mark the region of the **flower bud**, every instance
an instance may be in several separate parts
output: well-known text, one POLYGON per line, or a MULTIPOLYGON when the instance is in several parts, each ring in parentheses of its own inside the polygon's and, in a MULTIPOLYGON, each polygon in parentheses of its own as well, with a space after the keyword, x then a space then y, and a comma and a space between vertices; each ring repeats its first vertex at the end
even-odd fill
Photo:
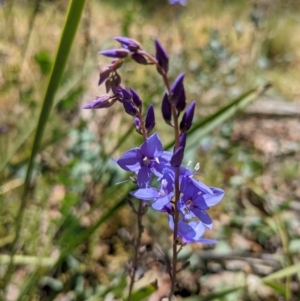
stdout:
POLYGON ((121 48, 119 49, 110 49, 98 52, 101 54, 108 57, 115 58, 125 58, 130 55, 130 51, 126 49, 121 48))
POLYGON ((132 98, 132 95, 129 91, 122 87, 121 90, 121 91, 123 95, 123 99, 129 100, 129 102, 132 98))
POLYGON ((131 56, 133 60, 139 64, 146 65, 148 65, 148 61, 146 57, 141 54, 137 53, 133 53, 135 54, 131 54, 133 55, 131 56))
POLYGON ((169 103, 177 103, 178 98, 181 96, 182 90, 184 90, 183 82, 185 74, 183 73, 181 73, 176 79, 171 87, 170 97, 169 101, 171 102, 169 103))
POLYGON ((122 46, 124 48, 129 50, 130 51, 135 52, 140 49, 142 49, 140 43, 133 39, 131 39, 127 37, 115 37, 115 40, 119 42, 122 46))
POLYGON ((125 98, 124 98, 122 103, 123 103, 124 108, 126 113, 132 116, 136 116, 137 114, 137 110, 136 108, 131 101, 125 98))
POLYGON ((184 148, 181 146, 177 148, 172 157, 170 161, 171 166, 174 167, 180 167, 182 163, 184 152, 184 148))
POLYGON ((186 133, 182 133, 179 137, 179 143, 182 148, 183 146, 183 149, 185 149, 186 143, 186 133))
POLYGON ((93 101, 87 104, 82 108, 85 109, 98 109, 111 107, 116 101, 117 100, 115 97, 111 97, 108 95, 103 95, 99 97, 98 97, 93 101))
POLYGON ((100 72, 100 75, 98 83, 99 87, 106 79, 108 79, 112 71, 110 68, 111 67, 106 66, 102 68, 100 72))
POLYGON ((137 118, 134 118, 133 123, 137 132, 140 134, 141 134, 141 124, 139 118, 135 117, 137 118))
MULTIPOLYGON (((155 55, 158 62, 159 67, 167 74, 169 67, 169 59, 167 54, 162 46, 158 40, 155 40, 156 55, 155 55)), ((158 67, 158 72, 161 73, 159 68, 158 67)))
POLYGON ((162 115, 164 119, 167 124, 171 125, 172 115, 171 105, 169 101, 169 96, 166 92, 163 98, 161 107, 162 115))
POLYGON ((116 72, 111 76, 110 76, 105 83, 106 89, 106 93, 108 93, 112 88, 112 90, 117 87, 121 84, 121 79, 120 75, 116 72))
POLYGON ((132 95, 132 99, 135 105, 140 109, 142 106, 142 101, 139 96, 137 92, 132 88, 130 88, 130 91, 132 95))
POLYGON ((185 109, 186 105, 186 98, 184 86, 183 88, 180 95, 177 100, 176 105, 177 112, 177 116, 179 116, 181 112, 185 109))
POLYGON ((183 133, 187 132, 190 128, 191 127, 194 115, 195 107, 195 101, 193 101, 188 107, 185 112, 182 118, 180 125, 180 131, 183 133))
POLYGON ((154 127, 155 125, 155 119, 154 108, 152 104, 151 104, 148 109, 145 120, 145 126, 148 134, 149 133, 150 133, 154 127))

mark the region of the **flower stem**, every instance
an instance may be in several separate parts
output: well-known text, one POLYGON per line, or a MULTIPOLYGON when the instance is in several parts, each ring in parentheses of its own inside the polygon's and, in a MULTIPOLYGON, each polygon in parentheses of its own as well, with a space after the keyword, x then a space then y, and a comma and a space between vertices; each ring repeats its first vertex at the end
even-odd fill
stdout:
MULTIPOLYGON (((128 294, 127 301, 131 301, 132 292, 135 280, 136 273, 138 266, 139 255, 139 251, 141 246, 141 238, 143 231, 142 219, 145 212, 144 210, 143 201, 139 199, 139 204, 137 212, 137 227, 138 231, 136 240, 134 246, 134 255, 132 268, 130 276, 131 277, 128 294)), ((137 118, 139 118, 141 126, 141 131, 143 138, 144 141, 148 140, 147 139, 147 131, 146 129, 144 120, 142 116, 142 112, 138 112, 137 118)))
MULTIPOLYGON (((171 283, 171 287, 170 292, 168 297, 170 301, 171 301, 174 294, 176 282, 177 264, 177 254, 178 256, 177 247, 178 226, 179 218, 179 211, 177 205, 178 202, 180 197, 179 178, 179 168, 175 167, 175 186, 174 217, 173 215, 174 220, 173 241, 173 248, 172 269, 171 276, 172 274, 171 283)), ((174 152, 179 146, 179 127, 177 113, 175 104, 172 104, 172 111, 174 126, 175 144, 175 148, 174 152)))
MULTIPOLYGON (((171 278, 171 287, 170 292, 168 297, 169 301, 171 301, 172 297, 174 294, 176 282, 177 264, 177 257, 178 253, 177 248, 178 226, 179 218, 179 211, 177 205, 180 198, 179 172, 179 168, 175 166, 175 192, 174 209, 174 213, 173 217, 174 221, 173 242, 172 252, 173 254, 171 271, 169 271, 171 278)), ((145 51, 141 51, 142 54, 148 58, 151 63, 156 65, 157 69, 162 77, 165 85, 169 94, 170 94, 170 84, 166 73, 159 65, 157 60, 151 55, 145 51)), ((176 104, 171 105, 174 127, 173 125, 175 140, 175 146, 174 151, 180 146, 179 135, 180 135, 179 130, 179 125, 176 107, 176 104)))

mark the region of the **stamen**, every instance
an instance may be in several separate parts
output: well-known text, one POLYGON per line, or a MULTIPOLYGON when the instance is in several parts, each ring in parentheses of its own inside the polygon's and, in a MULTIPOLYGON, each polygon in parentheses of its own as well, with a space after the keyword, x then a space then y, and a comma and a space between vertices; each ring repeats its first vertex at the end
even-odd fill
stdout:
POLYGON ((193 163, 191 162, 193 161, 189 160, 187 166, 188 167, 193 163))
POLYGON ((159 160, 156 156, 155 160, 159 165, 160 161, 159 160))
POLYGON ((145 157, 144 156, 143 161, 144 165, 149 165, 151 161, 150 160, 149 158, 145 157))
POLYGON ((200 169, 200 163, 198 162, 195 166, 194 170, 197 171, 200 169))

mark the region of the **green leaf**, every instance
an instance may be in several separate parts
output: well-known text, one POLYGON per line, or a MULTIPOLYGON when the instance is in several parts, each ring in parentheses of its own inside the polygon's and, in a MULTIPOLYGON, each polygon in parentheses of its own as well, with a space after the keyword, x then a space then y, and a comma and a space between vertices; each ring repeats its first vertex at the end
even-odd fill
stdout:
POLYGON ((277 280, 278 279, 287 277, 295 274, 299 272, 300 272, 300 263, 298 263, 291 266, 289 266, 271 274, 263 278, 262 279, 262 280, 264 283, 269 282, 273 280, 277 280))
MULTIPOLYGON (((202 120, 201 120, 194 124, 192 128, 188 131, 187 148, 188 148, 198 143, 199 139, 203 137, 230 118, 243 109, 248 105, 255 99, 260 95, 264 93, 269 87, 269 85, 265 85, 256 89, 253 89, 245 93, 232 101, 227 105, 223 107, 211 115, 202 120)), ((165 144, 165 149, 170 149, 175 144, 174 139, 166 145, 165 144)))
POLYGON ((266 283, 264 284, 269 286, 281 295, 285 297, 286 295, 286 289, 284 285, 280 283, 273 281, 268 281, 263 283, 266 283))
POLYGON ((155 287, 154 289, 153 285, 150 284, 138 290, 133 292, 131 296, 131 301, 140 301, 151 295, 155 290, 155 287))

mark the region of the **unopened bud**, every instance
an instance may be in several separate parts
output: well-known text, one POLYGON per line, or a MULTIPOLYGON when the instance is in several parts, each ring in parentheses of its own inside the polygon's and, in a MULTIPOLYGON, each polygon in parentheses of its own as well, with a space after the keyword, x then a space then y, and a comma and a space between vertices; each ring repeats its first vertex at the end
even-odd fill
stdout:
POLYGON ((161 107, 162 115, 164 119, 167 124, 171 125, 172 115, 171 105, 169 101, 169 96, 166 92, 163 98, 161 107))
POLYGON ((130 55, 130 51, 126 49, 122 48, 118 49, 110 49, 101 51, 98 53, 108 57, 115 58, 125 58, 129 56, 130 55))

